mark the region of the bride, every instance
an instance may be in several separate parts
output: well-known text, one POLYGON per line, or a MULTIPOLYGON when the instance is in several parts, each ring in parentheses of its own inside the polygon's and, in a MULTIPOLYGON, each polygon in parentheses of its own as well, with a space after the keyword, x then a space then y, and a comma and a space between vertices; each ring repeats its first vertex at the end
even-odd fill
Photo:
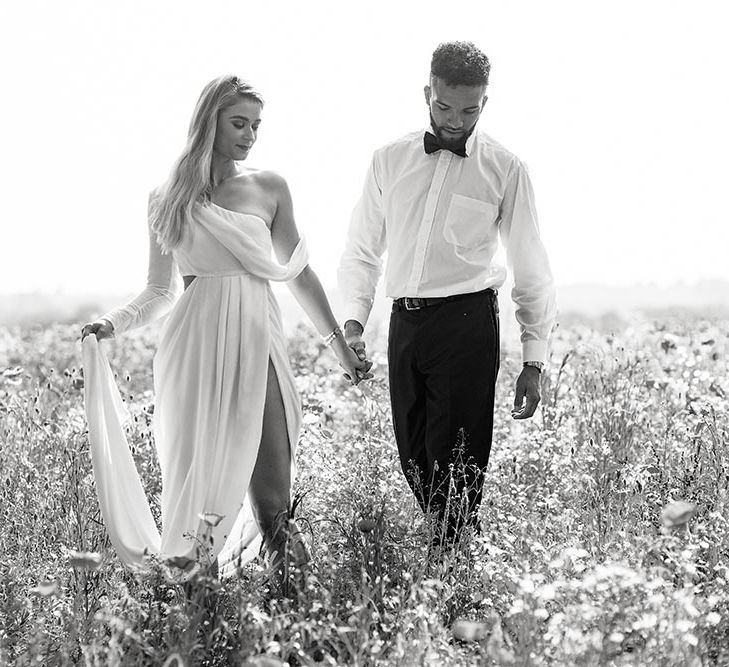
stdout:
MULTIPOLYGON (((144 541, 113 525, 114 515, 104 517, 119 536, 113 541, 121 558, 132 565, 152 550, 177 563, 226 563, 245 561, 256 555, 252 546, 260 534, 273 566, 274 578, 282 582, 290 521, 288 514, 296 444, 300 426, 300 403, 286 354, 279 310, 268 281, 285 281, 327 344, 331 345, 348 380, 355 384, 370 377, 370 362, 359 358, 346 344, 318 278, 308 264, 306 245, 296 229, 290 192, 284 179, 275 173, 241 167, 257 139, 264 99, 251 85, 232 75, 213 79, 202 91, 190 124, 187 144, 165 183, 149 197, 149 265, 147 286, 133 301, 82 327, 83 350, 97 341, 153 321, 169 311, 153 363, 155 397, 154 436, 162 474, 162 534, 144 541), (175 303, 175 274, 182 274, 185 290, 175 303), (201 555, 199 545, 204 534, 207 553, 201 555)), ((96 392, 87 372, 87 415, 96 392)), ((104 477, 96 468, 98 486, 116 484, 113 473, 104 477)), ((109 435, 90 427, 90 438, 104 441, 109 435)))

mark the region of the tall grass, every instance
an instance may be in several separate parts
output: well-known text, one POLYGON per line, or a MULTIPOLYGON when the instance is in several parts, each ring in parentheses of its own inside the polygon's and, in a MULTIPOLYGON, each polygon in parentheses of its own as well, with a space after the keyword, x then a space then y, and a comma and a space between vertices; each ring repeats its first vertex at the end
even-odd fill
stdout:
MULTIPOLYGON (((466 528, 454 549, 431 549, 435 527, 422 515, 400 471, 390 424, 383 340, 371 341, 379 377, 360 389, 343 384, 331 353, 303 328, 290 341, 290 354, 304 403, 305 426, 298 452, 298 521, 313 557, 311 568, 288 600, 271 595, 265 563, 259 559, 225 582, 203 574, 184 587, 160 563, 141 575, 122 568, 110 546, 97 505, 85 431, 76 326, 0 330, 0 664, 37 665, 267 665, 287 663, 294 665, 729 665, 729 411, 727 407, 729 322, 696 318, 644 321, 608 336, 581 325, 555 336, 551 364, 542 379, 543 403, 530 423, 514 422, 509 413, 518 359, 514 353, 502 359, 491 462, 485 479, 481 534, 466 528)), ((151 359, 157 332, 145 329, 106 346, 133 417, 127 434, 154 513, 159 518, 159 477, 152 436, 151 359)))

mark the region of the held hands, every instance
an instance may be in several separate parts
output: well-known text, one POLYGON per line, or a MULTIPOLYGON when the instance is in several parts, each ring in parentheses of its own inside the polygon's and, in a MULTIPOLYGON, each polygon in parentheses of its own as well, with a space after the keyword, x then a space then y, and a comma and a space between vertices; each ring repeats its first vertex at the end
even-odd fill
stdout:
POLYGON ((348 320, 345 324, 342 357, 337 349, 337 345, 340 341, 335 341, 335 351, 340 360, 340 364, 345 371, 344 377, 356 386, 360 381, 373 378, 373 374, 369 372, 372 366, 372 362, 367 360, 365 350, 365 344, 362 338, 363 329, 360 323, 353 320, 348 320))
POLYGON ((81 332, 81 340, 83 341, 86 336, 93 333, 99 341, 105 338, 110 338, 114 336, 113 325, 107 320, 102 319, 84 325, 81 332))
POLYGON ((522 370, 516 382, 516 391, 514 405, 511 414, 514 419, 527 419, 532 417, 540 400, 540 371, 536 368, 529 366, 525 366, 522 370))
POLYGON ((354 320, 347 320, 344 327, 345 342, 356 354, 359 359, 363 361, 366 360, 365 342, 362 337, 363 332, 363 328, 361 324, 354 320))
POLYGON ((337 343, 333 345, 341 366, 344 371, 344 377, 354 385, 356 385, 363 380, 371 379, 374 376, 369 371, 373 363, 366 360, 361 360, 355 352, 342 341, 343 349, 340 354, 337 343))

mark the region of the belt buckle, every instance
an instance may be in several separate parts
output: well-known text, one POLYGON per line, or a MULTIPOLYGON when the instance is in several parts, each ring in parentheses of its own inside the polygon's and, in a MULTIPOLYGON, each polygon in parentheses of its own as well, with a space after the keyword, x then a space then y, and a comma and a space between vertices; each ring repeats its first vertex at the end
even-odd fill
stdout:
POLYGON ((414 305, 414 303, 417 299, 406 297, 404 298, 404 302, 405 310, 408 311, 417 310, 421 308, 422 307, 418 305, 414 305), (412 306, 410 305, 413 304, 412 306))

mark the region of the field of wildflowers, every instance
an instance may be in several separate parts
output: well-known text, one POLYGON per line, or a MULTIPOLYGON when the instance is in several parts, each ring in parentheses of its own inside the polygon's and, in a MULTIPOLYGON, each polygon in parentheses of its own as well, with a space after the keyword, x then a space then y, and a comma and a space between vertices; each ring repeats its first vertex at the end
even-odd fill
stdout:
MULTIPOLYGON (((313 556, 312 572, 290 600, 275 600, 269 595, 265 565, 257 560, 223 583, 201 575, 187 586, 175 584, 161 565, 137 575, 122 567, 110 546, 98 509, 85 430, 78 326, 0 328, 0 665, 601 665, 729 665, 729 424, 728 321, 668 315, 641 319, 613 333, 578 324, 555 333, 550 366, 543 375, 543 401, 536 417, 528 423, 515 423, 509 415, 519 356, 506 349, 499 381, 494 445, 485 484, 482 534, 464 536, 455 551, 437 559, 427 557, 431 528, 418 510, 400 472, 391 430, 383 337, 370 341, 378 377, 360 390, 341 381, 332 353, 303 327, 290 340, 290 355, 304 405, 305 427, 298 451, 297 516, 313 556)), ((104 344, 133 415, 127 435, 153 509, 158 515, 160 484, 151 431, 153 408, 151 361, 157 333, 153 326, 104 344)))

